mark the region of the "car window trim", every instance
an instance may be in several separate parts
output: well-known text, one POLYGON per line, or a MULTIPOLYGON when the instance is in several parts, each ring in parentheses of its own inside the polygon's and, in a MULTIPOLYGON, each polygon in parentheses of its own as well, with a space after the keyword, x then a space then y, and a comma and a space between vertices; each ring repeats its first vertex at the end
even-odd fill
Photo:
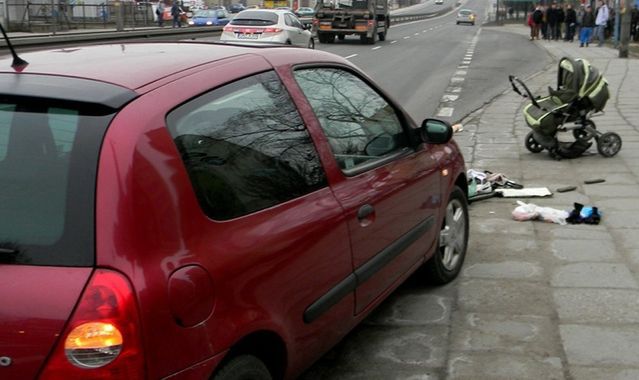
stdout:
POLYGON ((404 147, 396 151, 390 153, 377 159, 371 160, 367 162, 350 169, 346 169, 340 168, 343 174, 347 177, 353 177, 358 175, 388 164, 399 159, 414 153, 414 149, 411 147, 404 147))

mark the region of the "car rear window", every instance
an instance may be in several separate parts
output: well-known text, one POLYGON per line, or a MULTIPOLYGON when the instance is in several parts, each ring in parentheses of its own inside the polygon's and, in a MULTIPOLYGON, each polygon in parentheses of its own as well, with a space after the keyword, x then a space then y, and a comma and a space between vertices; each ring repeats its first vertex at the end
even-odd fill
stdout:
POLYGON ((257 26, 278 24, 278 16, 276 13, 263 11, 243 11, 230 22, 233 25, 250 25, 257 26))
POLYGON ((466 16, 472 14, 472 11, 466 10, 462 10, 458 13, 461 15, 466 16))
POLYGON ((112 115, 103 108, 42 99, 24 98, 0 98, 0 215, 0 263, 7 264, 57 265, 64 266, 91 266, 94 262, 94 198, 97 163, 101 141, 112 115))

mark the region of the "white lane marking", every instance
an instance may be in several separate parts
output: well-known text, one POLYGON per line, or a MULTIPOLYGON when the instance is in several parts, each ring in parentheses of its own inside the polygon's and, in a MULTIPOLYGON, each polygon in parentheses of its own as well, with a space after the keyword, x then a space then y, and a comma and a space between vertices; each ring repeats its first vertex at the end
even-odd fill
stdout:
POLYGON ((459 64, 458 69, 468 69, 469 67, 469 65, 460 65, 459 64))
POLYGON ((450 90, 450 92, 456 93, 460 93, 462 91, 462 87, 451 87, 450 90))
POLYGON ((418 36, 420 34, 418 33, 414 33, 415 36, 418 36))
POLYGON ((403 39, 410 39, 410 36, 404 36, 403 39))
POLYGON ((343 58, 348 59, 356 57, 358 54, 354 54, 350 55, 343 58))
POLYGON ((455 75, 459 76, 463 76, 467 75, 467 71, 463 70, 459 70, 455 72, 455 75))
POLYGON ((428 31, 426 30, 421 31, 424 33, 425 33, 428 31))
POLYGON ((394 40, 389 43, 391 44, 393 44, 399 41, 396 40, 394 40))
POLYGON ((461 62, 463 63, 462 64, 466 65, 470 65, 471 61, 469 60, 465 60, 461 62))
POLYGON ((464 81, 466 79, 462 77, 452 77, 450 81, 452 83, 460 83, 464 81))
POLYGON ((459 95, 449 94, 444 94, 441 100, 443 102, 453 102, 459 98, 459 95))
POLYGON ((454 109, 453 107, 444 107, 440 108, 436 116, 439 117, 452 117, 452 116, 454 109))
POLYGON ((371 49, 372 50, 377 50, 381 48, 381 46, 378 46, 371 49))

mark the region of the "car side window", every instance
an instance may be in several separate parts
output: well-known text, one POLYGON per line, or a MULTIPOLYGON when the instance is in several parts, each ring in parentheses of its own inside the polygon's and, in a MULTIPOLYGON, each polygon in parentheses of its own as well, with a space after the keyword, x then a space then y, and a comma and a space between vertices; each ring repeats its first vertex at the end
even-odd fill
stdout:
POLYGON ((316 150, 298 112, 283 85, 275 73, 271 71, 240 80, 209 92, 177 108, 168 115, 167 125, 184 162, 200 205, 208 216, 217 220, 226 220, 258 211, 309 193, 326 186, 327 181, 316 150))
POLYGON ((303 27, 301 23, 293 14, 286 13, 288 14, 283 15, 285 16, 285 21, 286 25, 302 29, 303 27))
POLYGON ((369 85, 351 72, 336 68, 312 68, 295 70, 295 77, 315 113, 328 140, 333 153, 342 170, 346 171, 381 160, 409 146, 409 142, 394 108, 369 85))

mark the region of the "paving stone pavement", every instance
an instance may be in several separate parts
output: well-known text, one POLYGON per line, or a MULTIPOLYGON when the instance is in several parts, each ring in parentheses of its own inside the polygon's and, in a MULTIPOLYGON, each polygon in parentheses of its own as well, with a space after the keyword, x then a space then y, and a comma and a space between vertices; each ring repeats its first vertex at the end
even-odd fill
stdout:
MULTIPOLYGON (((483 169, 502 173, 527 186, 545 186, 555 193, 553 197, 533 200, 538 205, 570 210, 574 202, 598 206, 604 215, 600 225, 561 225, 539 222, 518 222, 511 219, 511 212, 516 206, 515 199, 495 198, 474 203, 470 206, 471 232, 468 255, 461 276, 448 286, 431 289, 414 278, 402 286, 346 339, 304 375, 303 379, 565 379, 570 380, 639 379, 639 216, 639 59, 618 59, 618 51, 608 47, 579 48, 577 43, 533 41, 545 48, 555 63, 529 78, 522 78, 534 94, 547 95, 547 86, 556 86, 557 61, 564 56, 587 58, 609 81, 610 97, 603 116, 595 118, 598 130, 617 132, 623 138, 623 147, 616 157, 603 158, 593 145, 585 156, 575 159, 554 160, 545 152, 533 154, 524 147, 524 137, 529 131, 521 112, 527 101, 512 91, 505 92, 489 104, 464 120, 464 131, 454 136, 464 153, 468 168, 483 169), (556 193, 556 188, 569 185, 578 186, 574 192, 556 193), (584 180, 603 177, 605 183, 585 184, 584 180)), ((520 26, 496 27, 504 33, 527 34, 527 29, 520 26)))

